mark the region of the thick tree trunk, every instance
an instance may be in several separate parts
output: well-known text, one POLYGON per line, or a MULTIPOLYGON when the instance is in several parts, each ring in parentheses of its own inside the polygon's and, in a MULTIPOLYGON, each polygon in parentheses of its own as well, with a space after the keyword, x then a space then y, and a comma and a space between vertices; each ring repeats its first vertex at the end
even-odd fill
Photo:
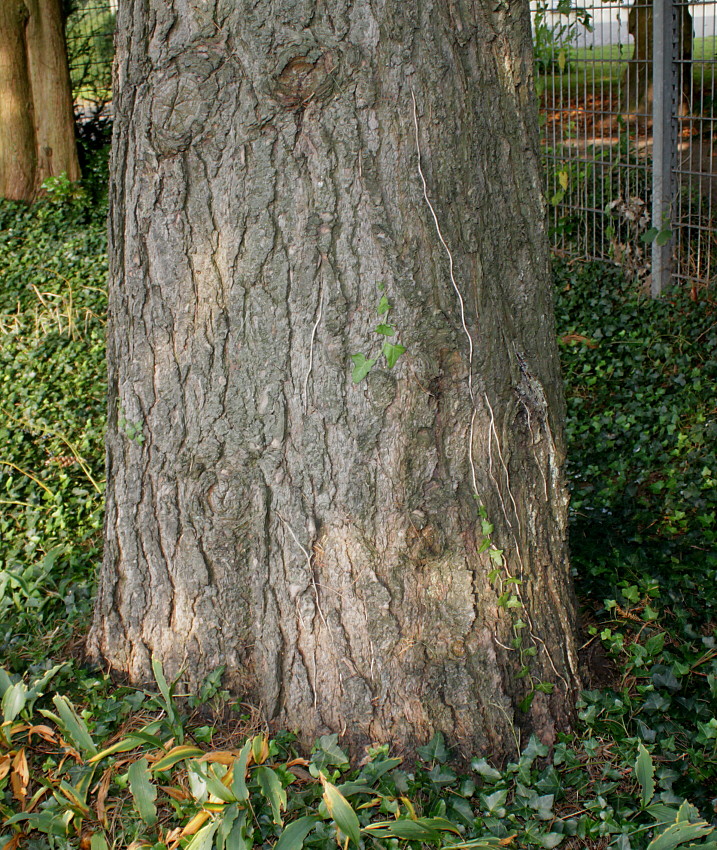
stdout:
POLYGON ((0 197, 16 200, 26 199, 32 196, 35 184, 36 160, 33 101, 26 55, 25 36, 28 14, 23 0, 4 0, 0 5, 0 197))
POLYGON ((151 654, 193 682, 224 663, 230 685, 260 702, 274 724, 300 729, 306 738, 333 728, 356 746, 375 739, 413 744, 441 728, 467 751, 514 752, 514 726, 530 727, 548 741, 569 721, 576 682, 572 598, 568 579, 561 395, 541 201, 528 3, 356 0, 197 4, 129 0, 120 6, 115 141, 112 164, 108 467, 106 549, 89 651, 135 679, 148 678, 151 654), (376 358, 385 338, 374 329, 390 323, 407 350, 392 370, 381 358, 361 383, 352 383, 352 355, 376 358), (419 161, 450 253, 457 292, 422 189, 419 161), (393 310, 376 314, 383 293, 393 310))
POLYGON ((0 196, 16 200, 34 200, 46 178, 65 173, 72 182, 80 178, 80 172, 75 142, 72 100, 60 4, 60 0, 0 0, 0 196))
POLYGON ((24 0, 30 11, 27 46, 33 96, 36 106, 35 115, 37 146, 37 183, 38 187, 48 178, 65 173, 70 181, 80 180, 80 171, 74 132, 73 103, 61 6, 61 0, 24 0))

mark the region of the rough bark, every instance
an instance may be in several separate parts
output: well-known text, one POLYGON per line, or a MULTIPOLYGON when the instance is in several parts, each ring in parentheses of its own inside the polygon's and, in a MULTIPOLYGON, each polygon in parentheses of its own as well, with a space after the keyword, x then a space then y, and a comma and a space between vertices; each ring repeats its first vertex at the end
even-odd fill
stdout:
POLYGON ((38 187, 48 178, 65 173, 70 181, 77 181, 81 177, 74 132, 73 103, 61 5, 61 0, 24 0, 30 11, 27 42, 28 58, 35 110, 35 118, 37 145, 37 183, 38 187))
POLYGON ((0 4, 0 196, 13 200, 26 199, 33 194, 35 181, 36 155, 32 98, 25 46, 25 30, 27 22, 27 8, 22 0, 6 0, 0 4))
POLYGON ((60 0, 2 0, 0 11, 0 196, 16 200, 34 200, 46 178, 65 173, 71 181, 79 179, 80 172, 74 135, 73 109, 60 0))
POLYGON ((89 652, 137 680, 148 678, 151 655, 193 683, 223 663, 231 686, 260 702, 272 724, 300 729, 305 738, 336 729, 354 746, 377 739, 412 745, 441 728, 467 751, 514 752, 515 726, 533 729, 548 741, 569 721, 576 682, 572 598, 568 578, 561 397, 539 176, 528 5, 524 2, 313 0, 252 3, 126 0, 119 12, 115 141, 111 169, 108 476, 106 546, 89 652), (393 308, 388 318, 407 352, 392 370, 379 361, 364 381, 353 385, 351 355, 375 356, 384 338, 375 332, 380 283, 393 308), (433 205, 452 255, 459 300, 422 189, 414 128, 414 94, 422 165, 433 205), (480 504, 495 527, 485 550, 480 504), (531 691, 534 697, 527 713, 515 707, 531 691), (551 695, 534 689, 541 681, 556 685, 551 695))

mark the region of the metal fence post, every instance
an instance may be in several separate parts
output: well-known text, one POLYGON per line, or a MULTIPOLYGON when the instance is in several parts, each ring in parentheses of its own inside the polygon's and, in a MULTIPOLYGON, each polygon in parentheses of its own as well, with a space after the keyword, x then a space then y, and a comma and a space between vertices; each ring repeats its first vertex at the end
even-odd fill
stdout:
POLYGON ((676 24, 673 0, 653 0, 653 140, 652 163, 652 227, 658 231, 658 236, 652 241, 651 297, 659 297, 668 287, 671 281, 673 244, 675 238, 666 239, 666 231, 671 229, 671 209, 673 162, 676 152, 676 115, 677 105, 675 68, 676 24))

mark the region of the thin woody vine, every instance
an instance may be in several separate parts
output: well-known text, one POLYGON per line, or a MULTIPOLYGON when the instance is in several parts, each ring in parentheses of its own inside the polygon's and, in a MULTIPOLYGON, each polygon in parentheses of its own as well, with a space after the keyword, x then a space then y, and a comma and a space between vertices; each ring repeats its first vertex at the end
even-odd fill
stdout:
MULTIPOLYGON (((554 683, 543 681, 531 671, 531 660, 537 656, 541 644, 556 675, 569 691, 568 683, 557 670, 543 641, 535 633, 520 590, 524 580, 511 572, 503 549, 498 548, 491 538, 495 526, 490 522, 486 508, 479 495, 473 457, 473 443, 474 425, 477 408, 472 379, 472 371, 474 344, 466 323, 464 301, 455 279, 453 256, 441 230, 437 216, 428 196, 427 185, 422 169, 416 101, 413 94, 413 116, 417 157, 417 167, 423 189, 423 197, 433 219, 437 235, 447 255, 451 283, 459 303, 462 328, 468 342, 468 386, 472 410, 469 438, 469 456, 473 495, 476 500, 481 532, 477 554, 487 553, 492 565, 487 577, 498 593, 497 604, 512 619, 511 628, 513 636, 509 645, 503 644, 494 633, 493 640, 504 650, 517 654, 518 661, 517 678, 526 680, 526 693, 517 708, 524 713, 528 712, 537 693, 551 694, 554 690, 554 683)), ((382 341, 380 351, 371 357, 361 352, 352 355, 352 381, 357 384, 364 380, 382 356, 388 368, 392 369, 407 349, 402 343, 390 341, 398 335, 397 328, 388 322, 392 306, 387 296, 385 283, 381 282, 376 285, 380 295, 376 310, 379 324, 373 329, 382 341)), ((485 395, 484 399, 490 414, 489 451, 492 451, 492 440, 495 440, 500 461, 507 475, 494 420, 493 410, 488 399, 485 395)), ((514 538, 518 560, 521 561, 518 541, 514 538)), ((501 505, 505 503, 495 481, 501 505)), ((518 737, 516 744, 520 753, 520 742, 518 737)), ((515 503, 509 489, 510 500, 515 503)))

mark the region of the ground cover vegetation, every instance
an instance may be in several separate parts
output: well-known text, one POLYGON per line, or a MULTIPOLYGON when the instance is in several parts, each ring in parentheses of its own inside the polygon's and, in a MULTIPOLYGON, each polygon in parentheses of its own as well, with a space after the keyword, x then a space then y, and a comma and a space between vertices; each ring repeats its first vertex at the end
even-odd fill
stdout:
POLYGON ((0 203, 0 848, 227 848, 278 845, 279 849, 349 847, 608 847, 660 850, 684 846, 717 847, 713 826, 717 812, 717 487, 717 415, 713 390, 717 373, 717 308, 714 291, 647 301, 615 266, 559 262, 555 269, 557 312, 567 394, 572 496, 572 556, 582 611, 586 690, 579 699, 577 729, 552 750, 515 732, 515 756, 504 765, 476 756, 469 765, 452 762, 449 743, 437 734, 411 762, 385 744, 370 750, 361 765, 350 765, 335 736, 324 736, 310 753, 300 752, 290 731, 267 738, 255 709, 234 700, 221 686, 221 669, 207 679, 199 694, 182 694, 155 663, 153 684, 143 689, 123 686, 84 664, 80 652, 100 550, 103 471, 106 170, 101 128, 89 128, 81 187, 56 179, 36 206, 0 203))

